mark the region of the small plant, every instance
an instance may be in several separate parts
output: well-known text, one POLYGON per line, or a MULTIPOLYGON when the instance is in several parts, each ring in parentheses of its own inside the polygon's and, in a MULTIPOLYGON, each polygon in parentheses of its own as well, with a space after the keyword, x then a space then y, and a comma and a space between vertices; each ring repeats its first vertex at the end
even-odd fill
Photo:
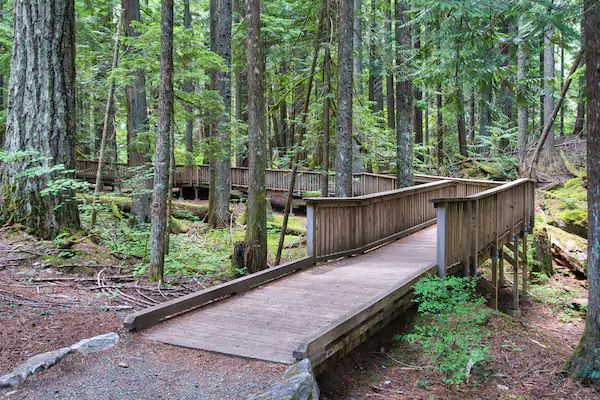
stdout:
POLYGON ((414 287, 415 297, 413 301, 419 304, 418 311, 428 318, 427 323, 415 327, 415 332, 404 336, 404 340, 419 344, 430 362, 431 367, 445 375, 444 381, 458 385, 464 382, 468 382, 474 368, 488 359, 489 347, 485 342, 490 333, 484 326, 489 314, 481 305, 486 302, 483 298, 475 294, 476 280, 468 278, 452 277, 441 279, 435 275, 419 281, 414 287))

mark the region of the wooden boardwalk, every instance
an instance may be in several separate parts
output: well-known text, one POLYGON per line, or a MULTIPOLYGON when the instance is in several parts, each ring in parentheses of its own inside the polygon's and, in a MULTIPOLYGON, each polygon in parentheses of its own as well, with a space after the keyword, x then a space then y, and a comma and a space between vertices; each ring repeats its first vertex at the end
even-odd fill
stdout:
POLYGON ((291 363, 295 361, 294 352, 299 350, 304 343, 346 320, 352 318, 376 300, 392 297, 425 272, 430 271, 436 272, 436 227, 431 227, 361 256, 327 263, 302 271, 283 279, 268 283, 243 294, 218 302, 159 325, 146 333, 149 339, 180 346, 282 363, 291 363))
POLYGON ((504 260, 513 265, 514 299, 514 315, 518 315, 519 292, 527 289, 527 269, 522 269, 522 284, 519 290, 519 265, 527 260, 526 235, 532 231, 534 219, 534 182, 526 178, 506 183, 472 180, 446 179, 400 189, 349 198, 305 198, 307 206, 307 257, 218 285, 130 314, 125 320, 124 327, 130 330, 148 330, 145 334, 149 339, 186 347, 282 363, 309 358, 319 371, 346 354, 409 307, 414 283, 428 274, 452 274, 475 275, 480 265, 491 258, 492 282, 482 281, 486 289, 497 296, 504 279, 504 260))

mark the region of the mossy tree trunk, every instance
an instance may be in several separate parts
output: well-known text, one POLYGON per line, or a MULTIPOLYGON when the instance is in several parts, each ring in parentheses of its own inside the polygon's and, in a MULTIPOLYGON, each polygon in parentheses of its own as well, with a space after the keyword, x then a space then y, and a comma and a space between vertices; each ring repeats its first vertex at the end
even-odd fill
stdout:
POLYGON ((353 100, 353 38, 354 4, 353 0, 340 0, 339 5, 339 31, 338 54, 338 84, 336 129, 335 134, 337 151, 335 165, 336 176, 335 181, 335 196, 340 197, 352 197, 353 139, 353 112, 352 108, 353 100))
POLYGON ((0 217, 26 225, 41 237, 52 238, 63 228, 79 228, 79 216, 74 194, 71 190, 63 190, 59 194, 43 196, 39 193, 47 187, 50 180, 57 177, 57 173, 48 173, 37 176, 31 174, 17 175, 31 168, 51 168, 62 163, 66 170, 75 170, 75 146, 76 135, 75 116, 75 17, 73 0, 33 0, 15 2, 13 42, 9 91, 9 103, 6 128, 5 149, 7 153, 22 151, 38 154, 2 164, 0 168, 0 217))
POLYGON ((396 24, 396 39, 397 53, 396 66, 400 72, 397 74, 396 83, 396 161, 397 165, 396 180, 397 189, 413 185, 413 145, 414 141, 413 136, 413 84, 409 77, 407 61, 404 55, 411 47, 410 29, 406 24, 409 20, 407 15, 408 7, 403 0, 396 0, 395 8, 396 24))
POLYGON ((600 37, 597 32, 600 22, 600 10, 594 0, 584 0, 585 38, 584 45, 586 49, 587 112, 588 116, 587 123, 588 140, 587 144, 588 170, 588 260, 587 267, 589 298, 586 325, 582 338, 571 359, 567 364, 567 368, 575 378, 600 380, 600 374, 600 94, 597 89, 600 82, 600 37))
MULTIPOLYGON (((149 153, 149 140, 142 135, 148 131, 147 103, 145 81, 145 73, 142 68, 130 74, 133 79, 131 84, 125 87, 127 114, 127 122, 128 166, 133 167, 148 166, 151 160, 149 153)), ((151 192, 153 185, 152 179, 142 179, 137 182, 132 202, 132 211, 138 224, 150 223, 151 192)), ((141 20, 140 5, 139 0, 122 0, 122 5, 124 12, 124 18, 125 36, 130 37, 140 36, 132 26, 132 22, 141 20)), ((147 168, 143 168, 135 175, 142 176, 147 174, 147 168)))
POLYGON ((152 212, 150 268, 150 277, 156 280, 163 280, 167 216, 167 206, 171 149, 170 137, 173 107, 173 0, 162 0, 161 35, 160 79, 158 109, 158 122, 156 138, 154 186, 152 212))
POLYGON ((265 177, 267 137, 264 115, 263 79, 264 73, 263 52, 260 29, 260 0, 248 0, 246 11, 248 99, 248 122, 249 185, 247 209, 247 224, 244 244, 244 262, 241 266, 246 267, 249 274, 267 268, 267 232, 266 209, 266 190, 265 177))

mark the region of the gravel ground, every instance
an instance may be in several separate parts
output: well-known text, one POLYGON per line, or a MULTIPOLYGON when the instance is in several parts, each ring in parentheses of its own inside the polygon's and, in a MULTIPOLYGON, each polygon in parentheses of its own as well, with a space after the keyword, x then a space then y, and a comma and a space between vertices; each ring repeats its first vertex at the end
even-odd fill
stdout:
POLYGON ((210 400, 245 399, 260 390, 278 381, 288 366, 233 357, 166 345, 144 339, 142 333, 122 334, 120 342, 112 349, 85 356, 77 354, 70 355, 55 366, 32 377, 21 388, 0 390, 0 397, 19 399, 76 399, 80 400, 117 399, 195 399, 210 400))

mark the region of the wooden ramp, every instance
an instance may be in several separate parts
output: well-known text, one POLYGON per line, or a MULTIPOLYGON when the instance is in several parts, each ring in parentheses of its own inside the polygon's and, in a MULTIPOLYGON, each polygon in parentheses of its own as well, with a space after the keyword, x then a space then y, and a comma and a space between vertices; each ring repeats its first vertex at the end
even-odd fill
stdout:
POLYGON ((318 363, 333 354, 332 346, 354 347, 353 343, 361 343, 351 336, 363 335, 362 329, 373 329, 375 324, 393 316, 400 307, 398 301, 408 305, 410 288, 418 279, 429 272, 436 273, 436 227, 430 227, 363 255, 323 264, 263 285, 242 294, 213 303, 156 326, 146 333, 146 337, 153 340, 180 346, 281 363, 292 363, 298 358, 309 357, 318 363))

